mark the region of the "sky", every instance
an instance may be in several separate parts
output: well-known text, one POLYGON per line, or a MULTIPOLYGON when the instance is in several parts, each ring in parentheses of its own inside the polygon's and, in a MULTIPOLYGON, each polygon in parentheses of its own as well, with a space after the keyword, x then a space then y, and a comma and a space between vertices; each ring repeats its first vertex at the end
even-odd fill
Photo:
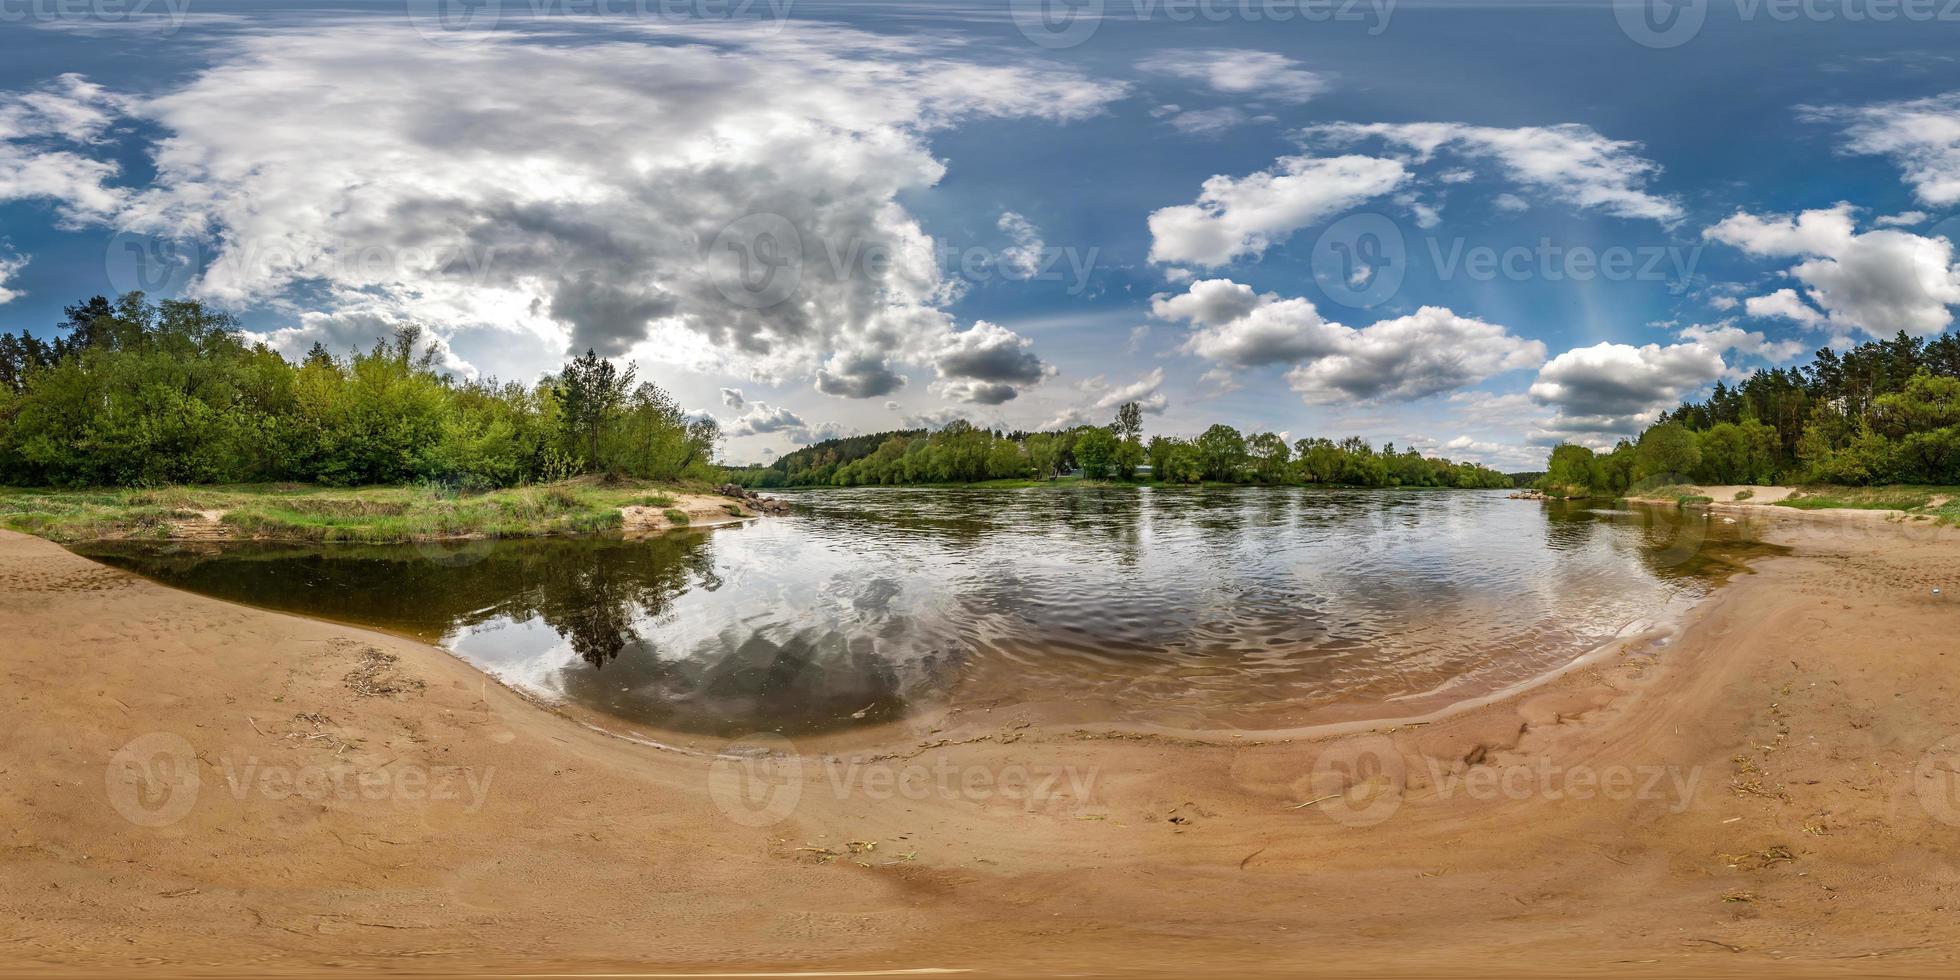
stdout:
POLYGON ((0 0, 0 329, 50 334, 68 303, 131 290, 202 301, 235 314, 249 334, 296 358, 316 341, 344 353, 413 323, 438 340, 452 374, 530 382, 587 348, 616 359, 723 424, 729 462, 759 462, 826 437, 964 420, 1012 430, 1107 422, 1124 400, 1143 405, 1147 432, 1190 436, 1215 422, 1297 438, 1357 436, 1513 470, 1536 469, 1560 440, 1606 447, 1716 383, 1867 338, 1944 333, 1960 298, 1960 8, 1946 0, 1677 0, 1462 3, 1439 0, 429 0, 282 4, 212 0, 0 0))

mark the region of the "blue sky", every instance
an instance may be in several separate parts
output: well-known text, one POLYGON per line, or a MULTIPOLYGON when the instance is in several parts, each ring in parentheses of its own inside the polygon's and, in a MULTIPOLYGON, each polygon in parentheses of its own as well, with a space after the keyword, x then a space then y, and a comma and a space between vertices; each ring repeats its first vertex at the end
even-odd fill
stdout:
POLYGON ((1707 0, 1682 4, 1025 0, 992 4, 519 0, 298 4, 99 0, 89 9, 0 0, 0 327, 46 333, 67 302, 131 288, 207 299, 289 354, 320 340, 341 351, 413 321, 443 339, 453 371, 528 380, 591 345, 724 421, 731 460, 753 461, 827 435, 966 419, 1023 428, 1106 420, 1119 400, 1143 401, 1149 430, 1190 435, 1214 421, 1299 436, 1357 434, 1511 468, 1533 468, 1560 438, 1608 445, 1686 395, 1834 342, 1947 330, 1960 289, 1950 238, 1960 238, 1960 10, 1884 0, 1707 0))

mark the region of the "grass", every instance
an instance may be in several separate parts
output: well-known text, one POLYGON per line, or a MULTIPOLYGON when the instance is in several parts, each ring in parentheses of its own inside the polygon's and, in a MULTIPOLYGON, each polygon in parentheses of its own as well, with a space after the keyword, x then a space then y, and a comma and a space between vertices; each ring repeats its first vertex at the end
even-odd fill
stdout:
POLYGON ((1677 505, 1684 507, 1709 504, 1713 502, 1713 498, 1703 494, 1683 494, 1676 497, 1677 505))
POLYGON ((1737 502, 1742 502, 1753 498, 1755 494, 1753 490, 1747 489, 1736 492, 1733 499, 1737 502))
POLYGON ((1951 501, 1960 497, 1960 487, 1911 486, 1857 487, 1815 486, 1797 490, 1776 505, 1806 510, 1833 509, 1868 509, 1924 512, 1941 497, 1945 506, 1935 509, 1941 511, 1952 509, 1951 501))
POLYGON ((283 541, 384 543, 466 537, 523 537, 606 533, 621 526, 620 508, 629 505, 672 507, 676 497, 639 482, 582 478, 567 482, 476 493, 415 486, 334 488, 294 484, 94 490, 0 489, 0 526, 62 542, 174 536, 187 522, 195 527, 211 512, 220 512, 221 530, 231 536, 283 541))
POLYGON ((678 526, 684 526, 690 523, 690 517, 685 511, 670 508, 664 511, 663 515, 669 523, 678 526))

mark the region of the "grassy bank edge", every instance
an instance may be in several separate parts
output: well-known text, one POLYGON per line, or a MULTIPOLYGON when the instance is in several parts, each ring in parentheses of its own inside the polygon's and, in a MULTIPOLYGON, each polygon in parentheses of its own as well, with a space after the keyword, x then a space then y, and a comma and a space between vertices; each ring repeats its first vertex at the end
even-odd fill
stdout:
MULTIPOLYGON (((1817 485, 1790 487, 1751 487, 1731 488, 1717 496, 1708 488, 1686 484, 1656 487, 1612 499, 1658 504, 1674 503, 1683 506, 1703 506, 1711 504, 1770 506, 1809 511, 1834 510, 1861 510, 1895 512, 1910 517, 1932 520, 1944 525, 1960 525, 1960 487, 1933 485, 1895 485, 1868 487, 1817 485), (1759 495, 1769 496, 1771 491, 1786 491, 1788 495, 1773 499, 1758 499, 1759 495)), ((1553 499, 1579 500, 1602 499, 1583 494, 1546 494, 1553 499)))
MULTIPOLYGON (((0 526, 63 543, 116 539, 193 540, 249 539, 266 541, 391 543, 478 537, 530 537, 621 533, 631 507, 666 514, 687 498, 711 494, 709 487, 583 478, 563 482, 468 494, 429 486, 375 486, 348 488, 285 484, 70 490, 0 488, 0 526)), ((718 498, 712 507, 738 517, 724 498, 718 498)))

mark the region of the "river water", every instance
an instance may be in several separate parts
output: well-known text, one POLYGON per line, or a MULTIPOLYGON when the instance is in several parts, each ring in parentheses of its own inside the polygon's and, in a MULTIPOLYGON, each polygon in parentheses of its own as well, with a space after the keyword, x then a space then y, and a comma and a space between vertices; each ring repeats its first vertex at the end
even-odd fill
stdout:
POLYGON ((1554 670, 1617 637, 1670 621, 1761 546, 1746 523, 1668 507, 1623 509, 1508 499, 1503 491, 1110 488, 987 490, 865 488, 795 492, 796 514, 647 540, 520 540, 393 546, 98 544, 76 550, 174 586, 255 605, 384 628, 436 642, 518 688, 659 730, 725 735, 762 731, 797 734, 1001 709, 1045 721, 1198 730, 1276 730, 1334 721, 1408 716, 1511 687, 1554 670))

